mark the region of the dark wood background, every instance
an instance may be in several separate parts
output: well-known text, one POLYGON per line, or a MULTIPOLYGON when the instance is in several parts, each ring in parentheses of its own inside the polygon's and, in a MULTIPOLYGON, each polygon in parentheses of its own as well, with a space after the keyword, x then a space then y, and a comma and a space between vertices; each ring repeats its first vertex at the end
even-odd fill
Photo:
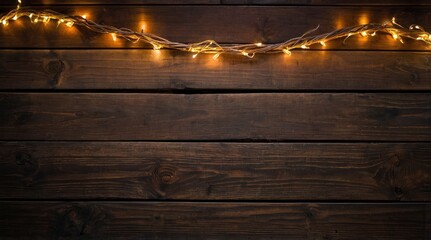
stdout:
MULTIPOLYGON (((431 239, 431 63, 430 46, 405 39, 404 45, 385 35, 366 38, 351 37, 344 45, 342 40, 328 43, 327 47, 313 46, 311 50, 295 51, 291 57, 283 55, 258 55, 253 59, 223 55, 215 62, 210 55, 199 55, 195 60, 187 53, 166 50, 154 51, 144 45, 130 43, 120 39, 115 42, 108 36, 91 33, 84 29, 56 27, 56 23, 32 24, 25 18, 0 28, 0 239, 323 239, 431 239)), ((139 30, 143 23, 148 31, 176 41, 191 42, 214 39, 224 43, 277 42, 296 36, 320 24, 319 33, 355 24, 389 21, 394 15, 403 25, 418 24, 431 29, 431 2, 426 0, 244 0, 33 0, 22 3, 39 9, 48 8, 72 14, 85 14, 94 21, 139 30)), ((1 13, 15 7, 15 0, 2 0, 1 13)))

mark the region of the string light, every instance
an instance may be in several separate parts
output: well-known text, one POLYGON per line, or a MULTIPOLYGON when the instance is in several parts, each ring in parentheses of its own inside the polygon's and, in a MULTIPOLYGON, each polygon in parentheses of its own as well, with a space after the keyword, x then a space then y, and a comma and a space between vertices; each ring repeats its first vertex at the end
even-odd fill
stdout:
POLYGON ((212 56, 213 60, 215 60, 219 57, 221 53, 217 53, 215 54, 214 54, 213 58, 212 56))
POLYGON ((286 54, 290 56, 291 56, 292 53, 291 52, 289 49, 283 49, 282 51, 286 54))
POLYGON ((175 42, 150 33, 146 32, 145 24, 141 26, 140 33, 126 28, 119 28, 112 26, 96 23, 87 19, 87 15, 77 16, 68 15, 50 10, 45 10, 39 11, 27 8, 21 8, 21 0, 18 0, 17 8, 4 15, 0 19, 3 26, 9 25, 9 20, 16 20, 21 17, 28 17, 32 23, 57 21, 57 26, 63 23, 69 27, 77 26, 86 28, 94 32, 102 34, 110 34, 114 42, 119 37, 134 43, 140 42, 150 44, 155 51, 163 48, 189 52, 193 53, 192 57, 195 58, 201 53, 213 54, 214 61, 222 54, 237 54, 252 58, 255 54, 274 53, 284 53, 291 56, 291 50, 298 49, 308 49, 315 44, 319 44, 325 47, 327 42, 344 37, 344 42, 350 37, 354 35, 360 35, 363 37, 374 36, 378 33, 387 34, 391 35, 394 40, 404 43, 403 38, 413 39, 431 45, 431 34, 418 25, 412 25, 408 28, 406 28, 396 22, 396 18, 394 16, 390 22, 362 24, 343 28, 327 33, 310 35, 318 29, 317 27, 306 32, 302 35, 279 43, 265 44, 260 42, 251 44, 219 44, 213 40, 208 40, 196 43, 185 43, 175 42))

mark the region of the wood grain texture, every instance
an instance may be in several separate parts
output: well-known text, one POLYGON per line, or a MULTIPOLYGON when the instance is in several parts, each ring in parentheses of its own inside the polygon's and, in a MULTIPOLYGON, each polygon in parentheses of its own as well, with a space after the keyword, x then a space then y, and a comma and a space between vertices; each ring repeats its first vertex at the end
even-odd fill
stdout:
MULTIPOLYGON (((41 5, 39 4, 48 5, 74 5, 97 4, 101 5, 112 4, 126 5, 131 4, 133 5, 138 4, 144 5, 151 4, 161 5, 168 4, 174 4, 178 5, 187 4, 209 4, 213 5, 226 4, 267 5, 316 5, 320 6, 325 5, 359 5, 357 6, 366 5, 431 5, 430 1, 424 0, 66 0, 23 0, 24 6, 33 5, 41 5)), ((2 4, 7 5, 16 5, 16 0, 2 0, 2 4)))
POLYGON ((161 51, 157 53, 151 50, 0 50, 0 89, 149 89, 153 90, 162 89, 187 90, 199 89, 258 90, 431 90, 431 56, 424 52, 382 52, 356 51, 352 52, 338 51, 295 51, 291 57, 283 55, 263 55, 250 59, 238 56, 222 56, 215 62, 210 55, 192 59, 189 54, 172 51, 161 51))
POLYGON ((0 199, 154 199, 197 200, 326 200, 376 200, 431 201, 431 144, 379 144, 357 143, 353 144, 289 143, 170 143, 148 142, 0 142, 0 199))
POLYGON ((386 239, 394 240, 421 239, 426 240, 431 237, 428 223, 431 212, 430 206, 425 204, 342 204, 249 203, 230 203, 172 202, 168 203, 146 202, 73 202, 66 203, 56 202, 0 202, 0 238, 5 239, 191 239, 353 239, 386 239))
MULTIPOLYGON (((300 36, 305 32, 320 24, 320 29, 315 33, 322 33, 332 31, 338 28, 371 22, 381 23, 387 21, 396 16, 399 22, 405 25, 415 24, 424 25, 431 21, 431 8, 426 6, 409 6, 365 7, 361 8, 353 7, 263 6, 147 6, 143 7, 107 5, 102 8, 98 6, 51 6, 53 10, 71 14, 83 15, 87 14, 89 19, 102 23, 119 27, 126 27, 140 31, 142 24, 146 24, 146 31, 178 42, 197 42, 209 39, 213 39, 221 43, 241 43, 260 42, 267 43, 282 42, 294 37, 300 36)), ((71 28, 62 25, 57 28, 57 23, 51 22, 47 24, 31 24, 28 19, 23 18, 0 29, 0 48, 136 48, 149 47, 121 40, 114 42, 109 34, 96 34, 85 29, 71 28)), ((405 39, 405 44, 396 41, 389 35, 379 35, 375 37, 352 37, 343 44, 343 40, 328 43, 326 47, 316 44, 312 49, 332 49, 429 50, 429 46, 424 43, 405 39)), ((0 11, 8 11, 10 7, 1 7, 0 11)))
POLYGON ((370 94, 314 93, 238 94, 151 94, 129 93, 101 94, 48 93, 1 93, 0 98, 0 139, 5 140, 227 140, 341 140, 386 141, 431 141, 431 94, 404 94, 388 93, 370 94))
MULTIPOLYGON (((235 4, 258 5, 310 5, 308 6, 315 5, 321 6, 330 5, 336 5, 340 6, 347 5, 363 6, 370 5, 431 5, 431 2, 424 0, 414 0, 412 1, 406 0, 349 0, 221 0, 223 4, 235 4)), ((127 0, 130 1, 139 1, 137 0, 127 0)), ((74 0, 79 1, 81 0, 74 0)))

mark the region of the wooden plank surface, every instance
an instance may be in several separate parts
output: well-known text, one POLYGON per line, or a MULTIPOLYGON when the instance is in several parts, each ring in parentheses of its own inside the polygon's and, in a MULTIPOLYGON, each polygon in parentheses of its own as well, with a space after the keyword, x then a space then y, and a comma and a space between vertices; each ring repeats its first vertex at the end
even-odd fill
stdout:
MULTIPOLYGON (((269 5, 320 5, 359 5, 357 6, 365 5, 431 5, 430 1, 424 0, 66 0, 22 0, 24 6, 44 4, 42 5, 57 5, 55 4, 64 5, 83 5, 100 4, 98 5, 115 4, 123 5, 132 4, 154 4, 158 5, 171 4, 181 5, 186 4, 210 4, 214 5, 223 4, 269 5)), ((15 0, 2 0, 2 4, 7 5, 16 5, 17 1, 15 0)))
POLYGON ((381 52, 377 53, 368 51, 295 51, 292 56, 278 55, 261 55, 251 59, 238 56, 222 56, 215 62, 210 54, 194 59, 187 53, 179 53, 175 51, 131 50, 127 51, 121 50, 0 50, 0 67, 2 71, 0 78, 0 89, 161 89, 189 90, 196 89, 289 90, 431 90, 431 56, 425 52, 381 52))
POLYGON ((5 239, 150 239, 372 239, 405 240, 410 239, 425 240, 431 237, 428 222, 431 214, 430 205, 424 204, 333 204, 305 203, 301 204, 291 203, 230 203, 170 202, 165 203, 149 202, 17 202, 0 202, 0 238, 5 239))
POLYGON ((407 144, 331 143, 327 144, 317 143, 170 143, 148 142, 1 142, 0 147, 0 199, 164 199, 187 200, 324 200, 376 200, 431 201, 431 145, 415 143, 407 144))
MULTIPOLYGON (((332 31, 338 28, 373 22, 382 23, 396 16, 399 22, 407 26, 411 24, 425 25, 431 21, 431 7, 408 6, 366 7, 361 8, 353 7, 262 6, 147 6, 143 7, 106 5, 102 8, 98 6, 51 6, 53 10, 71 14, 81 15, 86 14, 90 20, 114 26, 131 28, 140 31, 144 23, 147 31, 175 41, 184 42, 196 42, 209 39, 213 39, 221 43, 247 43, 260 42, 267 43, 282 42, 294 37, 299 36, 320 24, 320 29, 315 33, 322 33, 332 31)), ((121 40, 114 42, 109 34, 95 34, 85 29, 69 28, 63 25, 56 27, 57 23, 51 22, 47 24, 31 24, 28 19, 24 18, 0 28, 0 48, 141 48, 146 46, 121 40)), ((343 40, 328 43, 326 47, 317 44, 311 49, 341 49, 408 50, 430 50, 429 45, 416 41, 405 39, 405 44, 396 41, 389 35, 379 35, 375 37, 351 37, 344 45, 343 40)), ((3 6, 0 11, 4 12, 11 9, 3 6)))
POLYGON ((0 137, 5 140, 21 139, 26 140, 202 140, 237 139, 293 140, 351 140, 430 141, 431 96, 427 94, 299 94, 203 94, 183 95, 161 94, 81 94, 5 93, 0 95, 0 105, 3 110, 0 121, 2 122, 0 137))
POLYGON ((216 94, 162 94, 116 93, 111 94, 97 93, 78 94, 72 93, 0 93, 0 139, 5 140, 248 140, 252 139, 269 140, 350 140, 373 141, 431 141, 431 94, 413 94, 383 93, 374 94, 334 93, 216 94))

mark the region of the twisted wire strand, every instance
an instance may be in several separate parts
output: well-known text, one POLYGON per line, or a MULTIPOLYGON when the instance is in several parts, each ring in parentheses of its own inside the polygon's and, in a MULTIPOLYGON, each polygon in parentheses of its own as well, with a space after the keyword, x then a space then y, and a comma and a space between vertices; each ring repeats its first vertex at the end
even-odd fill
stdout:
POLYGON ((370 23, 346 27, 322 34, 310 35, 317 30, 319 26, 306 32, 302 35, 279 43, 267 44, 258 43, 242 44, 219 44, 213 40, 207 40, 195 43, 184 43, 172 41, 156 35, 143 31, 139 32, 126 28, 118 28, 114 26, 100 24, 80 16, 68 15, 50 10, 45 10, 39 11, 28 8, 21 8, 19 4, 17 8, 4 15, 0 18, 0 22, 4 25, 8 25, 10 21, 16 20, 22 17, 28 17, 32 23, 42 22, 45 23, 54 20, 58 21, 58 25, 63 24, 70 27, 75 26, 85 27, 91 31, 102 34, 111 34, 114 40, 117 38, 122 38, 135 43, 140 42, 151 44, 155 50, 163 48, 190 52, 194 53, 193 58, 202 53, 207 53, 214 54, 215 59, 221 54, 238 54, 252 58, 255 54, 274 53, 282 53, 291 54, 290 50, 299 48, 308 49, 311 45, 316 44, 326 45, 326 42, 345 37, 344 41, 351 36, 356 35, 369 36, 373 36, 379 33, 390 34, 396 40, 403 42, 403 38, 407 38, 416 40, 431 44, 431 34, 420 26, 413 24, 408 29, 397 23, 393 17, 391 22, 379 23, 370 23))

